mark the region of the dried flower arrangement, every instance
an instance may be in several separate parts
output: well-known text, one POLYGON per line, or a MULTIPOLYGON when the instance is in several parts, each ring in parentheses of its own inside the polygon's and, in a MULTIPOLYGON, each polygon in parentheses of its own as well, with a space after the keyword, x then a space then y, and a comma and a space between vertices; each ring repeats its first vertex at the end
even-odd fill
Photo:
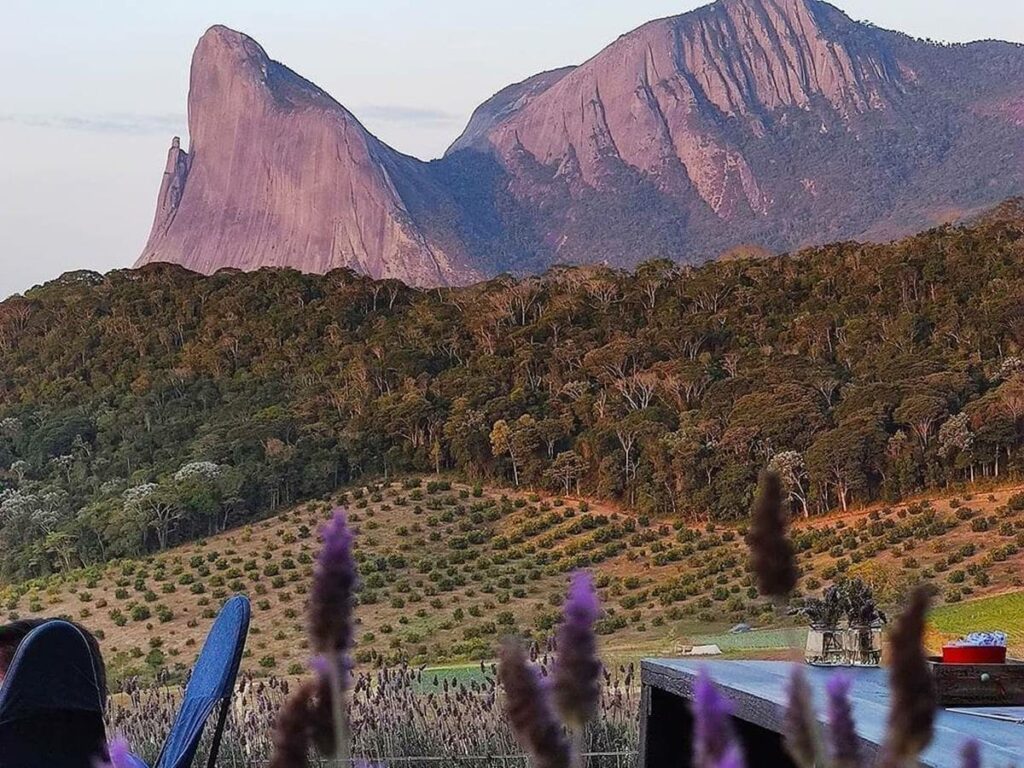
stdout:
POLYGON ((802 611, 808 618, 812 626, 832 629, 837 628, 844 619, 849 627, 869 627, 884 624, 886 620, 885 614, 878 608, 871 588, 860 578, 842 579, 825 590, 822 598, 811 598, 805 602, 802 611))
POLYGON ((810 622, 806 648, 806 658, 809 663, 823 665, 878 666, 881 655, 881 629, 887 617, 877 608, 871 588, 859 578, 843 580, 825 590, 822 598, 813 598, 805 602, 802 612, 810 622))

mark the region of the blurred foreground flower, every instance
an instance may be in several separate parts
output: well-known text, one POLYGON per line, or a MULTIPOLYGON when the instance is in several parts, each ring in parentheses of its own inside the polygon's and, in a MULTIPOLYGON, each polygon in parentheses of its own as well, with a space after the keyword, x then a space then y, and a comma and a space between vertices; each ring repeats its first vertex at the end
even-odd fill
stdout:
POLYGON ((919 586, 912 594, 908 605, 897 621, 889 639, 890 651, 889 666, 890 706, 886 736, 882 749, 881 765, 890 768, 911 764, 931 741, 937 703, 933 677, 929 669, 923 643, 926 616, 929 600, 927 589, 919 586))
POLYGON ((813 706, 812 693, 802 670, 799 666, 794 666, 791 674, 787 705, 784 721, 784 742, 788 752, 796 764, 802 768, 812 768, 819 764, 819 745, 818 728, 813 706))
POLYGON ((557 654, 553 670, 555 703, 566 724, 575 732, 581 731, 597 714, 600 701, 600 682, 602 667, 598 654, 594 625, 599 615, 599 602, 590 576, 584 570, 574 574, 563 609, 563 619, 557 633, 557 654))
POLYGON ((961 746, 961 768, 982 768, 982 763, 979 742, 974 739, 970 739, 961 746))
MULTIPOLYGON (((334 758, 345 762, 351 758, 351 740, 345 691, 347 690, 351 665, 349 654, 353 644, 355 595, 358 579, 352 548, 353 536, 347 524, 345 509, 338 508, 322 531, 323 545, 314 568, 309 610, 311 647, 322 655, 318 673, 321 679, 321 695, 328 698, 334 729, 330 752, 334 758)), ((326 741, 321 737, 321 745, 326 741)))
POLYGON ((732 713, 732 705, 720 692, 705 669, 701 669, 695 682, 693 703, 694 725, 693 754, 695 768, 743 768, 743 757, 735 737, 730 720, 732 713))
POLYGON ((97 768, 139 768, 140 765, 144 765, 132 753, 126 740, 122 737, 118 736, 110 741, 107 748, 108 754, 108 759, 98 758, 94 764, 97 768))
POLYGON ((860 745, 849 699, 849 692, 852 680, 846 674, 835 674, 828 681, 826 685, 829 719, 829 738, 832 763, 836 768, 860 768, 861 762, 860 745))
POLYGON ((571 749, 562 727, 554 712, 548 687, 535 666, 529 662, 527 655, 520 643, 509 639, 502 646, 498 673, 506 696, 506 710, 512 729, 521 745, 531 756, 534 768, 568 768, 571 763, 571 749))
POLYGON ((779 604, 786 601, 797 584, 798 574, 793 547, 787 535, 788 515, 784 510, 781 481, 778 474, 769 471, 762 474, 756 499, 752 512, 752 518, 747 540, 750 551, 750 566, 755 576, 760 594, 773 598, 779 604))
POLYGON ((304 684, 285 704, 279 712, 271 764, 275 768, 294 768, 306 765, 306 756, 311 742, 335 759, 347 763, 351 758, 351 732, 348 720, 347 692, 351 670, 350 653, 353 645, 355 594, 359 582, 352 549, 353 536, 348 526, 344 509, 338 508, 322 531, 323 544, 315 564, 309 604, 309 624, 310 646, 317 654, 312 663, 317 679, 304 684))
POLYGON ((323 543, 314 568, 309 607, 309 628, 311 649, 329 659, 336 658, 342 663, 351 649, 354 635, 353 618, 358 577, 352 550, 353 537, 347 523, 345 510, 339 508, 322 530, 323 543))

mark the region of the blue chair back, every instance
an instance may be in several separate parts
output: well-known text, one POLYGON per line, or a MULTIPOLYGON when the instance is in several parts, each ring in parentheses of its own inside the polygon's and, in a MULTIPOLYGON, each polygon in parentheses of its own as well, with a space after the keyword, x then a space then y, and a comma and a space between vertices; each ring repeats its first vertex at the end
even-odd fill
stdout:
POLYGON ((106 740, 103 718, 104 707, 96 674, 96 663, 86 638, 79 629, 67 622, 56 620, 41 625, 28 634, 18 647, 0 691, 0 768, 93 768, 94 761, 105 756, 106 740))
POLYGON ((185 690, 183 702, 154 768, 186 768, 191 765, 208 719, 218 704, 222 705, 212 748, 209 765, 214 765, 249 626, 250 604, 246 597, 237 594, 228 600, 212 626, 185 690))

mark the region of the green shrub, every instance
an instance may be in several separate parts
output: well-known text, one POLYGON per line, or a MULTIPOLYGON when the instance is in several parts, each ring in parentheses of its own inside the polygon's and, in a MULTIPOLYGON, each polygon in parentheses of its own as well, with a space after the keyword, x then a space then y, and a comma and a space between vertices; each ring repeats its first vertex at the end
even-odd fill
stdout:
POLYGON ((133 621, 139 622, 147 620, 151 617, 151 612, 148 606, 140 604, 137 604, 130 609, 130 616, 133 621))

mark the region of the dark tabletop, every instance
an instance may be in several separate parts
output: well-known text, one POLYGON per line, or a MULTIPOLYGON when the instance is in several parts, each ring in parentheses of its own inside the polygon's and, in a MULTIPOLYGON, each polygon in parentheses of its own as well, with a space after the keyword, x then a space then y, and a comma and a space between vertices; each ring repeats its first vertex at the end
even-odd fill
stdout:
MULTIPOLYGON (((758 661, 726 661, 667 659, 649 659, 642 662, 642 682, 690 699, 692 692, 692 683, 699 669, 706 668, 727 696, 734 701, 736 717, 779 732, 786 699, 791 664, 784 662, 758 661)), ((937 717, 934 740, 922 757, 921 764, 935 768, 960 768, 959 749, 966 739, 973 738, 981 743, 984 765, 1001 766, 1020 763, 1024 758, 1024 707, 942 709, 937 717)), ((880 743, 884 735, 888 708, 888 693, 886 671, 878 668, 842 668, 852 679, 851 702, 859 733, 868 750, 880 743)), ((838 670, 804 665, 807 679, 815 693, 815 707, 824 723, 825 702, 824 682, 838 670)))

